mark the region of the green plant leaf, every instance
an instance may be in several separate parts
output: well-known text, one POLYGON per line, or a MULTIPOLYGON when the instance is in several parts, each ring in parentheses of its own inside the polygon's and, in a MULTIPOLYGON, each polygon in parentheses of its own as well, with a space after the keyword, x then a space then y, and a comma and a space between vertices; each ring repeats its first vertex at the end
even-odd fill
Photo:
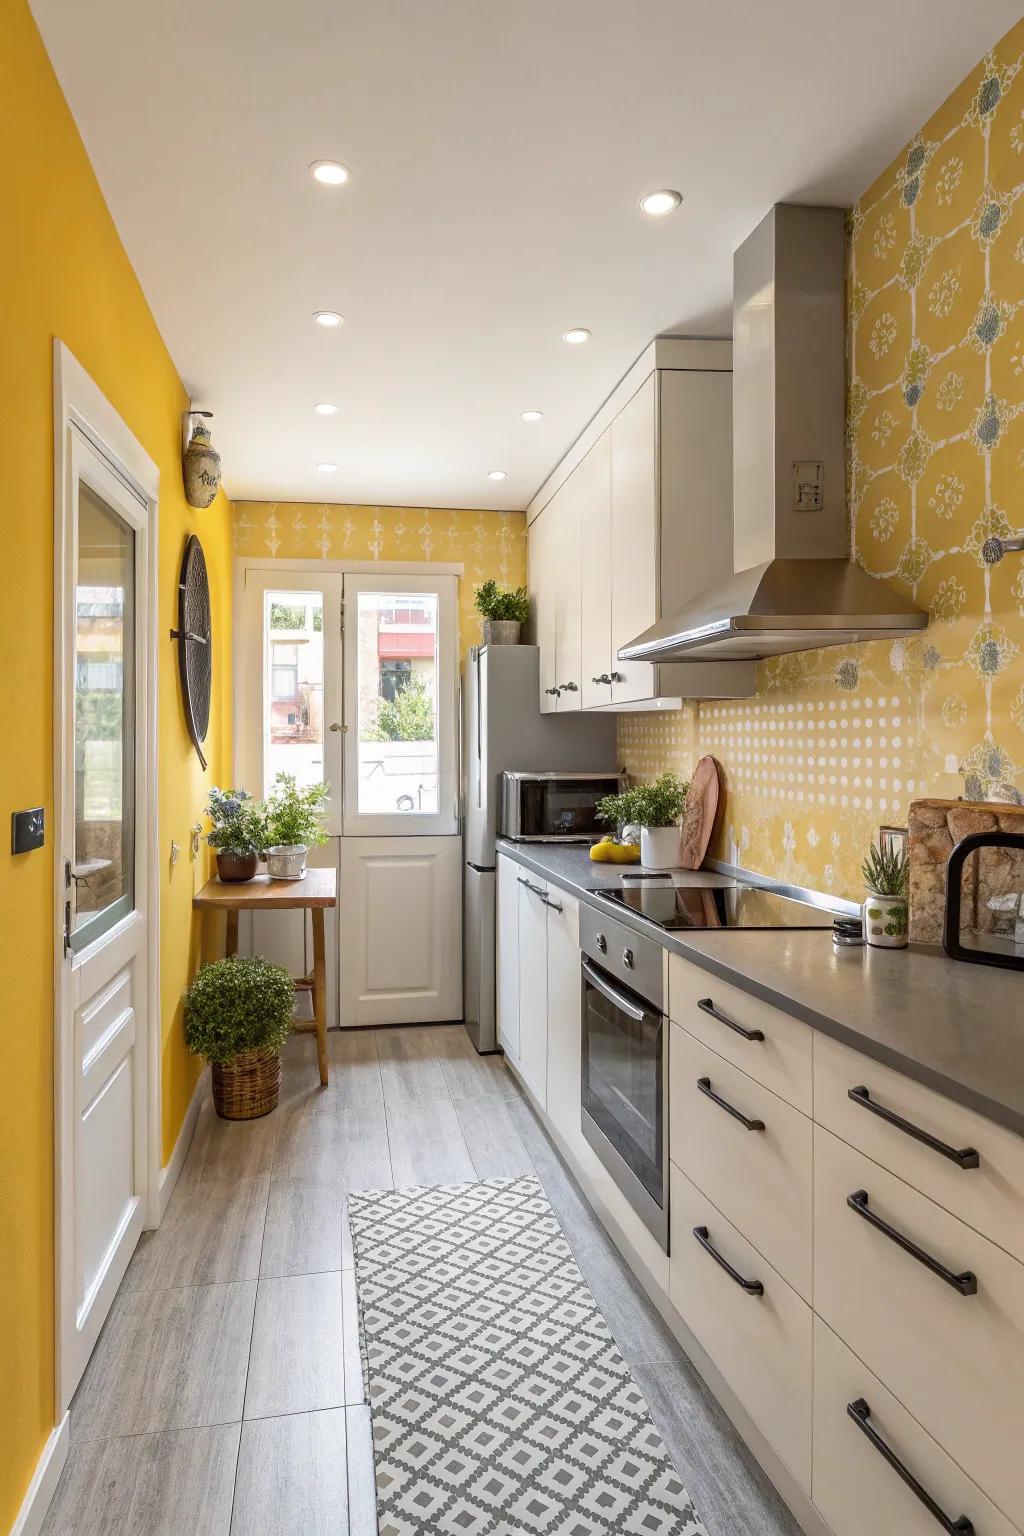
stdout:
POLYGON ((596 813, 601 820, 619 827, 634 823, 647 828, 671 827, 677 824, 685 806, 689 786, 669 770, 652 783, 635 785, 618 794, 605 797, 598 804, 596 813))
POLYGON ((291 1029, 295 987, 287 970, 260 957, 235 956, 202 966, 185 995, 185 1037, 190 1049, 210 1061, 224 1065, 245 1051, 259 1047, 280 1048, 291 1029))
POLYGON ((486 619, 525 622, 529 619, 529 598, 525 587, 512 588, 500 586, 494 579, 488 579, 475 589, 475 608, 486 619))

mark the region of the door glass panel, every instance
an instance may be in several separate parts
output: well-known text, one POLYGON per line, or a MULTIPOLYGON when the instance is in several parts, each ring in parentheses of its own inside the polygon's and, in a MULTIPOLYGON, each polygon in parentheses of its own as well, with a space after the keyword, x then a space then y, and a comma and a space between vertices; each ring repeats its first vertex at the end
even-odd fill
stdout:
POLYGON ((72 941, 77 950, 134 907, 134 795, 133 776, 135 699, 134 656, 135 534, 84 481, 78 495, 78 563, 75 597, 74 751, 75 767, 75 829, 71 887, 72 941))
POLYGON ((284 772, 295 776, 299 788, 324 782, 324 693, 323 598, 321 593, 281 590, 264 593, 264 645, 267 673, 264 695, 265 775, 264 793, 269 792, 278 773, 284 772))
POLYGON ((438 661, 438 597, 432 593, 400 593, 358 592, 357 613, 358 760, 357 809, 359 814, 436 814, 438 809, 438 745, 437 677, 438 661))

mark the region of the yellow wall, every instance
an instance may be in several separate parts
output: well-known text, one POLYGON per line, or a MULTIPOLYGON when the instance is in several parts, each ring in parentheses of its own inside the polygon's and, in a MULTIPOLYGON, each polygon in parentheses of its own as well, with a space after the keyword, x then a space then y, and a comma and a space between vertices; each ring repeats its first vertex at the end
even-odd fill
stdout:
POLYGON ((979 554, 986 535, 1024 529, 1024 23, 1020 23, 970 75, 856 205, 850 219, 848 310, 849 495, 856 558, 914 597, 932 616, 920 640, 834 648, 761 663, 756 698, 742 703, 690 705, 677 715, 624 717, 619 744, 629 772, 648 775, 670 765, 686 772, 700 753, 711 752, 727 767, 731 795, 721 854, 750 868, 847 897, 860 897, 860 859, 879 824, 906 825, 909 801, 927 795, 984 797, 1002 779, 1024 787, 1024 562, 1017 554, 988 569, 979 554))
POLYGON ((0 1076, 4 1097, 0 1139, 0 1532, 10 1528, 54 1419, 53 1272, 53 976, 52 619, 52 337, 63 338, 161 468, 160 535, 160 822, 162 890, 162 1035, 165 1156, 172 1146, 198 1070, 182 1043, 178 1005, 193 951, 191 894, 201 870, 188 862, 187 827, 198 818, 207 782, 187 741, 168 630, 173 620, 177 571, 186 532, 201 534, 213 580, 217 680, 209 742, 214 776, 227 777, 229 758, 230 507, 223 496, 207 513, 193 513, 184 505, 180 473, 179 414, 187 400, 114 228, 24 0, 0 0, 0 185, 3 189, 5 238, 0 243, 0 379, 3 383, 0 436, 8 558, 0 618, 0 805, 5 819, 13 809, 44 804, 49 822, 45 849, 14 859, 0 838, 0 1076), (181 842, 184 856, 172 875, 167 858, 172 836, 181 842))
POLYGON ((473 607, 475 587, 488 577, 516 587, 526 582, 526 513, 301 503, 236 502, 235 507, 235 544, 237 554, 278 558, 464 562, 465 574, 459 585, 459 619, 462 650, 480 641, 480 620, 473 607))

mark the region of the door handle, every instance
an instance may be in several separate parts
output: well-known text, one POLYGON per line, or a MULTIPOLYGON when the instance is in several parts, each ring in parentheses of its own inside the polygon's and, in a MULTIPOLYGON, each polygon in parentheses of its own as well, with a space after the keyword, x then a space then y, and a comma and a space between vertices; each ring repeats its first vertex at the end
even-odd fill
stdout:
POLYGON ((951 1520, 917 1479, 870 1423, 870 1408, 865 1399, 861 1398, 847 1404, 846 1412, 883 1458, 921 1502, 948 1536, 974 1536, 974 1525, 966 1515, 951 1520))
POLYGON ((329 730, 333 732, 348 733, 348 726, 342 723, 334 722, 329 725, 329 730))
POLYGON ((610 674, 606 672, 598 676, 592 677, 592 683, 600 685, 611 685, 612 681, 612 678, 610 674))
POLYGON ((560 690, 574 692, 578 691, 578 685, 574 682, 570 681, 562 685, 559 685, 560 690))
POLYGON ((546 687, 544 691, 548 695, 559 696, 561 689, 557 686, 546 687))
POLYGON ((762 1282, 745 1278, 717 1250, 710 1241, 708 1227, 699 1226, 692 1229, 693 1235, 701 1246, 715 1261, 748 1295, 763 1296, 764 1288, 762 1282))
POLYGON ((848 1089, 848 1098, 955 1163, 962 1169, 977 1169, 980 1165, 979 1153, 971 1147, 959 1149, 944 1142, 871 1099, 868 1087, 861 1085, 848 1089))
POLYGON ((903 1233, 883 1220, 869 1208, 869 1196, 865 1190, 857 1190, 847 1197, 848 1207, 963 1296, 976 1295, 978 1287, 976 1276, 968 1270, 957 1274, 948 1268, 903 1233))
POLYGON ((765 1123, 759 1119, 751 1119, 747 1117, 738 1109, 712 1090, 710 1078, 702 1077, 697 1080, 698 1090, 740 1123, 749 1131, 765 1131, 765 1123))
POLYGON ((749 1041, 764 1041, 764 1033, 758 1029, 748 1030, 715 1009, 712 999, 709 997, 698 1000, 697 1005, 699 1009, 742 1036, 749 1041))

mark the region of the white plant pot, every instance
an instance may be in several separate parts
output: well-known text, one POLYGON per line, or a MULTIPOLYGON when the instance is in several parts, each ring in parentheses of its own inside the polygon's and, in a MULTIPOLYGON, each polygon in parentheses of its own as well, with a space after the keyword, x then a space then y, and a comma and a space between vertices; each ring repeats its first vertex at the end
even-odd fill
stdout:
POLYGON ((268 873, 272 879, 291 880, 304 878, 306 873, 306 857, 308 850, 307 845, 276 845, 268 848, 266 856, 268 873))
POLYGON ((874 947, 897 948, 906 947, 908 942, 908 899, 904 897, 881 896, 868 891, 863 906, 863 919, 865 939, 869 945, 874 947))
POLYGON ((678 826, 653 828, 641 827, 640 834, 641 866, 646 869, 659 870, 666 870, 678 868, 680 859, 680 830, 678 826))

